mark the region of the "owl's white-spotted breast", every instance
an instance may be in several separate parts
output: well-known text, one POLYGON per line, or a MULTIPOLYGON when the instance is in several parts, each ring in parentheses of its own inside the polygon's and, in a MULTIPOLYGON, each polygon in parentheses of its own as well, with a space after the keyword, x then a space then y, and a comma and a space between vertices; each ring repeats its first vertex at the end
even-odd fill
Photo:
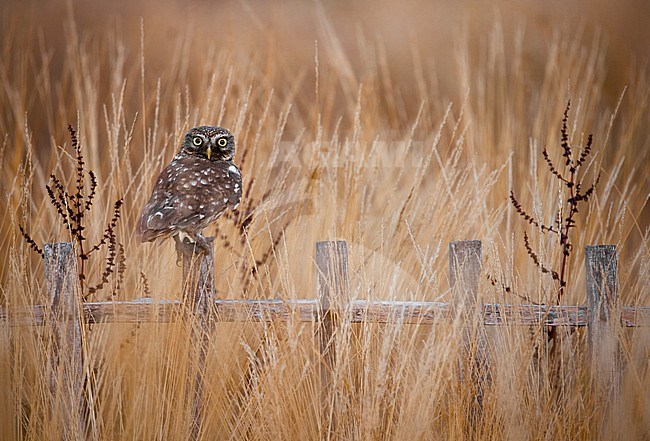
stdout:
POLYGON ((201 231, 213 222, 228 209, 235 210, 241 200, 242 190, 242 179, 240 171, 234 163, 235 143, 233 135, 223 127, 201 126, 189 130, 185 136, 178 152, 168 166, 160 173, 148 202, 143 209, 137 227, 138 233, 144 242, 171 237, 180 242, 187 237, 191 243, 206 246, 201 231))

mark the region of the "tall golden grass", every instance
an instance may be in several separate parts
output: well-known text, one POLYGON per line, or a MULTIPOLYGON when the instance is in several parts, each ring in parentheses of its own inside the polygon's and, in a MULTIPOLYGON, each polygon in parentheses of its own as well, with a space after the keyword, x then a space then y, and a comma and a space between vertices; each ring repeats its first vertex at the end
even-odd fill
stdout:
MULTIPOLYGON (((244 235, 229 219, 220 220, 215 254, 217 295, 222 298, 309 298, 315 296, 314 242, 339 237, 350 243, 351 297, 363 299, 450 300, 446 246, 453 239, 481 239, 484 247, 484 270, 513 289, 511 294, 483 279, 481 297, 495 301, 552 303, 558 286, 530 262, 521 240, 526 229, 542 259, 552 265, 562 255, 556 240, 530 228, 507 201, 510 188, 540 220, 552 222, 563 196, 540 156, 545 145, 558 162, 561 119, 567 100, 571 98, 570 134, 577 145, 593 132, 595 153, 585 180, 603 174, 593 200, 578 216, 565 303, 585 303, 583 246, 614 243, 620 255, 621 303, 648 306, 650 279, 648 197, 650 193, 650 79, 645 58, 639 62, 607 50, 606 41, 621 42, 599 33, 584 19, 579 26, 517 21, 517 10, 479 11, 480 17, 413 1, 402 8, 386 3, 344 5, 165 3, 142 6, 44 3, 26 6, 19 2, 3 6, 0 61, 1 205, 0 304, 5 307, 47 303, 42 263, 17 232, 21 223, 39 243, 70 240, 43 190, 52 172, 74 181, 74 165, 66 132, 68 122, 77 128, 89 168, 96 172, 99 184, 97 202, 88 224, 88 237, 99 239, 117 198, 125 198, 117 234, 125 246, 127 269, 121 290, 104 289, 94 299, 179 298, 181 277, 172 243, 141 245, 134 233, 135 222, 158 172, 170 159, 186 129, 199 124, 219 124, 235 132, 252 222, 244 235), (454 31, 443 14, 460 19, 454 31)), ((649 368, 650 329, 621 330, 625 367, 621 401, 609 408, 593 394, 582 331, 563 333, 560 370, 550 370, 537 360, 540 330, 504 327, 490 331, 494 381, 485 398, 484 423, 475 435, 479 439, 642 439, 650 437, 649 368)), ((454 373, 462 326, 456 322, 438 326, 345 324, 336 386, 347 398, 336 411, 341 439, 462 439, 472 391, 454 373)), ((208 357, 203 430, 205 439, 317 439, 320 435, 319 351, 313 324, 290 321, 286 324, 219 324, 214 332, 208 357)), ((94 378, 89 434, 96 439, 186 439, 190 415, 183 403, 188 373, 188 334, 180 324, 105 324, 86 329, 85 372, 94 378)), ((15 327, 4 321, 0 337, 0 439, 49 439, 54 434, 48 371, 48 327, 15 327)), ((91 279, 101 274, 104 256, 95 256, 87 270, 91 279)))

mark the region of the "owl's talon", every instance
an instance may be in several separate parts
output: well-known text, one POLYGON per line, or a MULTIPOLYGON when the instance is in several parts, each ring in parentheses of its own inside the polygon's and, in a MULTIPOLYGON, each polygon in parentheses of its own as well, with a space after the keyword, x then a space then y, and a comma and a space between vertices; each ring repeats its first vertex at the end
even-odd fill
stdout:
POLYGON ((182 239, 180 235, 173 235, 176 243, 177 259, 177 264, 183 260, 183 256, 191 256, 195 254, 209 253, 212 249, 214 240, 214 237, 204 237, 200 233, 192 238, 188 235, 183 235, 182 239))
POLYGON ((195 247, 196 251, 208 253, 212 250, 214 239, 214 237, 205 237, 199 233, 196 237, 195 247))

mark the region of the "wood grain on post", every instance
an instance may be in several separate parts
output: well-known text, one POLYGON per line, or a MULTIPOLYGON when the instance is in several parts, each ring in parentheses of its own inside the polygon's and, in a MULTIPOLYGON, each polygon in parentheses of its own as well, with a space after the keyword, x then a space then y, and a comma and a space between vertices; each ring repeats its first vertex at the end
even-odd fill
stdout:
POLYGON ((81 313, 81 296, 75 249, 71 243, 49 243, 44 245, 45 272, 46 284, 51 306, 49 314, 52 330, 51 354, 48 358, 51 373, 50 382, 52 397, 51 409, 53 437, 61 439, 72 440, 85 438, 85 428, 83 386, 83 371, 81 313))
POLYGON ((205 252, 194 252, 194 247, 183 247, 179 250, 183 258, 183 301, 187 312, 191 312, 189 323, 190 327, 190 361, 192 365, 188 387, 187 399, 191 414, 190 439, 194 440, 201 439, 202 433, 203 394, 210 330, 213 323, 213 308, 215 295, 214 278, 214 257, 213 238, 206 238, 210 248, 205 252))
POLYGON ((322 430, 324 439, 330 439, 336 436, 336 422, 335 413, 337 405, 335 378, 336 368, 338 331, 341 321, 343 311, 348 307, 349 301, 348 250, 346 241, 322 241, 316 243, 316 262, 318 274, 317 291, 320 321, 317 331, 321 356, 320 368, 322 412, 321 417, 322 430))
POLYGON ((589 310, 588 331, 590 359, 594 381, 602 395, 602 399, 609 401, 618 397, 620 392, 621 374, 621 356, 618 338, 620 312, 618 306, 618 266, 615 245, 599 245, 597 246, 587 246, 585 250, 586 284, 587 301, 589 310))
POLYGON ((481 270, 482 246, 480 241, 476 240, 469 241, 456 241, 449 244, 450 285, 454 296, 454 304, 456 311, 465 322, 463 335, 462 350, 460 357, 460 373, 462 381, 470 381, 474 390, 474 397, 470 408, 469 431, 474 433, 481 425, 484 391, 489 378, 487 343, 485 327, 483 322, 484 310, 483 306, 479 299, 479 282, 481 270))

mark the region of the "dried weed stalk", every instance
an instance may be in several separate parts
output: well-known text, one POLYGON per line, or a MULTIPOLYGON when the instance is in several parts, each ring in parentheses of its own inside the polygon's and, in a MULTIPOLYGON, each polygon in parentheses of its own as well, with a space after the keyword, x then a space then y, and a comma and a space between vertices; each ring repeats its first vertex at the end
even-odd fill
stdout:
MULTIPOLYGON (((68 126, 71 139, 71 144, 75 154, 76 172, 76 178, 74 192, 69 192, 64 184, 64 180, 53 174, 50 177, 50 183, 45 186, 50 202, 56 211, 61 222, 75 243, 80 264, 79 277, 81 283, 83 300, 88 300, 89 296, 104 288, 109 282, 111 275, 117 275, 115 289, 119 290, 123 283, 123 278, 126 267, 123 244, 117 241, 116 228, 121 215, 122 199, 118 199, 113 205, 113 215, 105 228, 102 236, 98 242, 91 245, 85 234, 87 220, 95 199, 97 190, 97 181, 95 173, 91 170, 86 171, 81 146, 73 126, 68 126), (87 282, 86 263, 92 254, 105 248, 108 253, 100 281, 94 285, 87 282), (87 190, 87 179, 89 182, 87 190)), ((32 250, 43 256, 43 251, 22 225, 19 225, 20 232, 32 250)))
MULTIPOLYGON (((581 203, 587 203, 593 194, 600 179, 600 172, 588 188, 584 189, 581 171, 592 151, 593 143, 593 135, 589 133, 585 147, 578 152, 578 147, 571 145, 569 141, 568 124, 568 116, 570 108, 569 100, 563 115, 561 131, 561 143, 563 163, 561 171, 551 159, 546 146, 542 152, 546 164, 550 172, 561 184, 568 193, 568 197, 560 203, 554 225, 547 225, 542 223, 526 211, 511 189, 509 198, 516 211, 526 222, 545 234, 550 233, 557 235, 562 252, 562 257, 557 270, 542 262, 538 255, 533 249, 527 232, 524 232, 523 242, 527 253, 530 258, 543 274, 549 275, 559 285, 555 300, 559 306, 568 283, 568 266, 573 248, 571 240, 571 230, 576 227, 576 219, 581 203)), ((497 281, 495 277, 488 274, 487 278, 493 286, 500 285, 506 293, 514 292, 511 287, 497 281)))

